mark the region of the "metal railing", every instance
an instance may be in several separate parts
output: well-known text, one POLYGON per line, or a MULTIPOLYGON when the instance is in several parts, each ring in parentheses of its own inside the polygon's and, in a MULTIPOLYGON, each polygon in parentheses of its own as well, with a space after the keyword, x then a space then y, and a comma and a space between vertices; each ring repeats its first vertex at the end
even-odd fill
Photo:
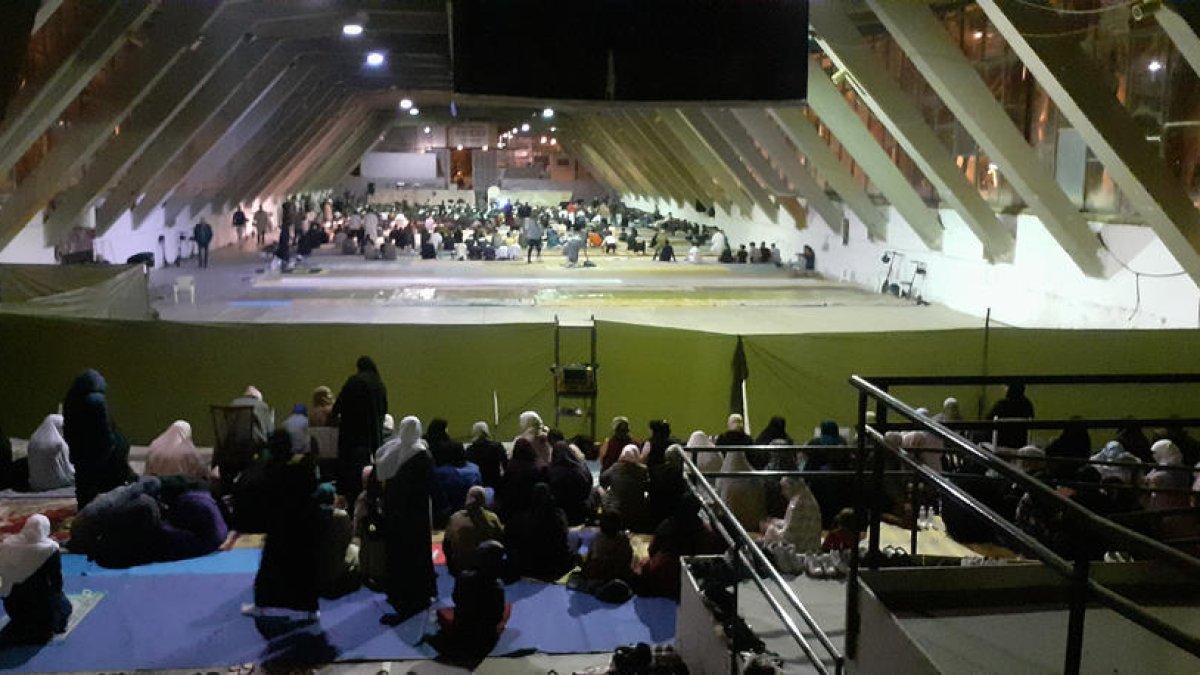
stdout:
POLYGON ((823 675, 827 675, 831 672, 825 661, 805 636, 785 606, 785 602, 801 620, 816 639, 828 659, 833 662, 833 673, 840 675, 844 667, 844 657, 760 548, 756 544, 693 461, 685 455, 684 459, 684 475, 687 482, 727 541, 734 555, 755 585, 761 592, 774 613, 779 617, 788 633, 796 642, 815 670, 823 675), (783 597, 782 602, 768 587, 767 580, 775 583, 783 597))
MULTIPOLYGON (((917 413, 915 409, 886 391, 892 385, 968 385, 1008 383, 1077 385, 1098 384, 1157 384, 1200 383, 1200 375, 1067 376, 915 377, 868 379, 855 375, 849 381, 859 392, 855 495, 857 529, 861 532, 864 515, 869 514, 867 564, 874 569, 880 565, 880 520, 886 454, 895 457, 920 480, 961 505, 1070 582, 1068 630, 1063 672, 1078 673, 1081 665, 1086 604, 1093 599, 1185 651, 1200 657, 1200 639, 1171 625, 1091 578, 1089 557, 1077 551, 1075 561, 1069 561, 992 510, 962 488, 915 458, 913 453, 890 444, 882 431, 898 428, 887 421, 889 410, 909 420, 914 427, 939 436, 948 448, 1021 486, 1031 497, 1058 510, 1080 535, 1095 537, 1142 556, 1161 561, 1200 579, 1200 560, 1101 517, 953 431, 947 426, 917 413), (876 423, 867 423, 868 402, 876 402, 876 423), (867 464, 870 455, 873 493, 867 493, 867 464)), ((847 603, 847 655, 855 655, 859 629, 858 604, 860 555, 857 546, 852 551, 847 603)), ((986 422, 987 428, 1010 426, 1030 428, 1039 423, 1026 420, 1017 422, 986 422)), ((1112 422, 1121 427, 1136 420, 1090 420, 1095 427, 1112 422)), ((1171 419, 1170 424, 1183 424, 1188 420, 1171 419)), ((1075 424, 1089 424, 1089 420, 1070 420, 1075 424)))

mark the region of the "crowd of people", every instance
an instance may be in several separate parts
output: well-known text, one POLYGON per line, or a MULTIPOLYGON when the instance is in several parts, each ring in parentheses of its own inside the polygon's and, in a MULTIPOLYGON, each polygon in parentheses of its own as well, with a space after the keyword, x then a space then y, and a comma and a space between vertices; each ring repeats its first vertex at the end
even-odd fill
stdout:
MULTIPOLYGON (((93 369, 77 375, 63 398, 62 414, 49 415, 32 435, 25 466, 4 465, 3 480, 35 490, 74 486, 78 507, 67 546, 106 567, 121 567, 200 556, 219 549, 230 531, 266 533, 252 604, 242 608, 247 615, 282 614, 303 620, 317 620, 319 598, 335 598, 365 586, 385 595, 392 610, 380 620, 392 626, 430 607, 437 597, 432 551, 435 530, 443 530, 442 548, 448 570, 456 579, 453 611, 439 611, 440 649, 485 655, 512 612, 503 588, 520 577, 563 583, 608 602, 623 602, 634 595, 679 597, 682 557, 723 552, 727 541, 719 532, 739 526, 769 546, 816 555, 846 550, 858 544, 848 482, 840 479, 853 465, 853 447, 836 421, 826 420, 806 443, 796 444, 782 416, 773 417, 755 437, 747 433, 742 415, 730 415, 719 435, 696 429, 683 443, 665 420, 652 420, 641 438, 625 416, 615 417, 606 439, 566 438, 530 410, 519 416, 520 433, 509 444, 495 438, 486 421, 471 424, 468 442, 454 439, 449 421, 408 416, 393 424, 385 382, 372 358, 362 356, 338 393, 323 385, 278 425, 261 391, 250 385, 230 406, 247 412, 253 451, 249 458, 202 458, 186 421, 175 421, 150 444, 141 476, 130 467, 128 446, 106 404, 107 382, 93 369), (684 455, 690 455, 701 472, 725 474, 713 483, 733 522, 715 516, 687 485, 684 455), (336 461, 319 461, 319 428, 336 429, 336 461), (584 553, 577 526, 599 527, 584 553), (635 536, 650 536, 646 556, 635 555, 635 536), (806 475, 755 476, 762 470, 806 475)), ((1131 425, 1096 451, 1083 424, 1069 427, 1043 450, 1028 444, 1027 431, 1005 427, 992 433, 983 445, 1101 515, 1136 510, 1171 510, 1193 505, 1200 482, 1187 467, 1200 459, 1200 444, 1178 428, 1147 436, 1131 425)), ((66 625, 58 547, 48 536, 49 521, 38 515, 0 545, 0 590, 13 625, 8 634, 24 640, 43 641, 66 625)), ((1057 551, 1072 555, 1085 545, 1063 525, 1061 515, 1007 481, 962 461, 929 431, 889 432, 888 439, 934 469, 948 473, 967 490, 1057 551)), ((987 419, 1030 419, 1035 412, 1020 383, 1012 383, 987 419)), ((979 540, 983 529, 948 503, 942 514, 950 534, 961 541, 979 540)), ((1194 517, 1164 517, 1163 538, 1194 535, 1194 517)), ((913 484, 893 482, 891 512, 904 514, 913 484)), ((953 397, 931 419, 951 425, 964 418, 953 397)), ((841 557, 811 558, 817 569, 836 575, 841 557)))

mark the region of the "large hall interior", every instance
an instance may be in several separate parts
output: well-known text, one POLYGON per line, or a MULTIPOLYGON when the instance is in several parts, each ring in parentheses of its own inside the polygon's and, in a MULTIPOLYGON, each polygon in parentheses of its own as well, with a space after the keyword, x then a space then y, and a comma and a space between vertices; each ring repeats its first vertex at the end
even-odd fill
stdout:
POLYGON ((1196 673, 1200 660, 1200 4, 1183 0, 7 0, 0 36, 0 670, 15 672, 626 673, 1196 673))

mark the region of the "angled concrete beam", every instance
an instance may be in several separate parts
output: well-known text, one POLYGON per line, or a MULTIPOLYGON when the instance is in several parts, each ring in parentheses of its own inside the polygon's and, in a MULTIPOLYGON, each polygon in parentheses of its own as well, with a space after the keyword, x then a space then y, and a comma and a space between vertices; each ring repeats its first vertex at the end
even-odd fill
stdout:
POLYGON ((666 115, 660 110, 652 110, 641 113, 665 147, 678 156, 680 162, 695 178, 700 185, 708 185, 717 196, 716 201, 727 213, 731 213, 734 206, 747 213, 752 211, 753 204, 746 194, 732 181, 732 177, 722 167, 716 166, 719 162, 713 157, 694 139, 690 141, 682 140, 672 126, 667 117, 675 114, 670 110, 666 115))
MULTIPOLYGON (((173 155, 161 168, 156 170, 142 187, 134 191, 138 195, 131 208, 135 224, 141 222, 171 194, 200 165, 213 153, 230 145, 225 139, 232 131, 265 119, 299 86, 313 73, 315 65, 293 62, 291 53, 286 53, 279 60, 269 59, 262 69, 257 69, 237 87, 233 94, 173 155)), ((115 219, 121 211, 108 211, 107 204, 98 211, 98 226, 110 218, 115 219)))
POLYGON ((363 132, 356 137, 352 137, 345 145, 342 153, 333 155, 305 184, 306 189, 325 189, 332 188, 352 170, 372 147, 379 142, 381 136, 393 122, 393 115, 388 111, 379 111, 362 126, 363 132))
MULTIPOLYGON (((983 245, 985 257, 991 260, 1002 259, 1011 254, 1013 238, 975 187, 969 183, 933 130, 925 121, 918 107, 886 70, 845 11, 845 7, 829 0, 814 0, 810 5, 810 17, 818 42, 832 60, 847 71, 861 86, 858 91, 863 100, 935 187, 942 198, 954 208, 983 245)), ((935 233, 918 231, 924 242, 932 248, 940 248, 940 237, 935 238, 935 233)))
POLYGON ((229 111, 233 121, 223 118, 221 123, 214 126, 222 128, 216 138, 204 133, 188 145, 195 151, 184 154, 173 161, 168 173, 152 182, 147 188, 146 195, 133 210, 135 222, 140 222, 157 206, 174 194, 187 195, 195 191, 191 184, 201 182, 207 175, 220 170, 231 160, 240 147, 247 143, 301 87, 308 87, 320 78, 321 69, 313 63, 307 61, 292 64, 272 86, 262 92, 251 105, 229 111), (185 168, 181 177, 176 169, 177 164, 185 168))
POLYGON ((108 192, 96 212, 96 229, 98 236, 103 235, 124 211, 133 207, 151 180, 160 172, 166 170, 172 160, 182 152, 204 125, 216 115, 238 93, 244 93, 242 85, 256 77, 265 83, 268 70, 270 78, 280 76, 291 57, 279 42, 259 45, 244 60, 234 59, 227 60, 168 125, 157 136, 154 143, 141 154, 108 192))
POLYGON ((578 140, 574 133, 566 127, 560 127, 559 136, 560 143, 564 143, 564 148, 592 174, 596 178, 621 194, 636 195, 634 187, 626 181, 615 171, 589 146, 585 142, 578 140))
POLYGON ((1007 1, 979 0, 980 7, 1061 112, 1081 136, 1131 202, 1132 206, 1152 228, 1176 260, 1195 282, 1200 283, 1200 215, 1186 190, 1172 173, 1155 146, 1147 142, 1131 114, 1116 98, 1107 84, 1112 76, 1090 59, 1081 44, 1079 31, 1068 31, 1069 26, 1058 16, 1042 11, 1031 15, 1032 8, 1007 1), (1029 34, 1056 34, 1060 36, 1030 39, 1029 34))
POLYGON ((658 122, 655 113, 642 111, 628 111, 624 114, 635 123, 646 138, 680 175, 684 176, 708 205, 720 205, 726 211, 730 210, 731 203, 719 184, 703 171, 696 162, 691 160, 686 150, 679 144, 673 141, 658 122))
POLYGON ((1164 4, 1154 12, 1153 16, 1174 44, 1196 75, 1200 75, 1200 38, 1190 24, 1172 8, 1164 4))
POLYGON ((351 128, 364 122, 368 115, 368 110, 363 106, 351 104, 348 108, 326 118, 317 131, 302 141, 290 164, 269 180, 265 187, 258 189, 257 195, 268 195, 285 194, 294 184, 302 179, 311 177, 316 167, 323 164, 352 135, 351 128))
POLYGON ((670 150, 662 145, 655 135, 653 129, 643 119, 640 115, 632 112, 623 111, 616 113, 621 116, 636 139, 651 153, 656 157, 665 170, 669 171, 676 182, 682 185, 685 191, 691 195, 694 201, 698 200, 704 203, 711 203, 716 199, 715 192, 710 183, 707 187, 696 180, 681 164, 670 150))
POLYGON ((116 181, 142 153, 154 143, 163 129, 189 102, 220 66, 229 61, 244 65, 260 47, 249 43, 242 31, 246 23, 240 19, 236 24, 223 17, 206 30, 206 38, 197 49, 185 52, 142 100, 121 122, 121 134, 107 140, 84 169, 78 181, 56 196, 54 211, 46 216, 43 226, 55 237, 80 221, 84 211, 97 196, 114 185, 116 181))
POLYGON ((889 1, 868 0, 869 5, 902 49, 963 126, 983 149, 1042 222, 1048 231, 1084 274, 1091 276, 1103 276, 1103 267, 1099 258, 1100 244, 1084 217, 1059 186, 1054 175, 1047 169, 961 50, 950 41, 943 25, 928 6, 911 3, 901 6, 889 1))
POLYGON ((313 112, 311 120, 294 134, 294 141, 283 144, 274 161, 267 160, 256 167, 258 170, 252 179, 229 187, 239 202, 248 197, 272 193, 267 190, 269 184, 283 179, 286 175, 299 168, 303 151, 310 140, 321 135, 331 125, 335 126, 339 120, 351 117, 356 119, 360 125, 366 117, 366 110, 361 106, 346 103, 347 96, 343 96, 330 102, 329 106, 313 112))
POLYGON ((597 132, 609 140, 632 165, 637 167, 647 178, 655 195, 669 199, 677 203, 688 203, 686 191, 674 182, 644 147, 628 135, 628 130, 623 127, 621 120, 605 115, 593 119, 597 132))
POLYGON ((619 112, 614 112, 606 117, 611 129, 619 135, 623 144, 639 157, 641 161, 653 170, 658 177, 661 184, 669 186, 678 203, 692 204, 703 194, 685 177, 678 173, 648 140, 634 122, 619 112))
POLYGON ((594 119, 580 119, 576 123, 588 140, 604 157, 609 159, 612 166, 640 188, 640 194, 645 196, 660 197, 665 196, 662 190, 658 188, 653 177, 646 172, 645 168, 631 158, 616 144, 606 135, 594 119))
POLYGON ((679 114, 696 135, 721 161, 733 175, 759 208, 773 221, 777 219, 779 207, 773 200, 760 181, 740 158, 738 152, 726 141, 703 113, 697 110, 693 111, 680 110, 679 114))
POLYGON ((697 114, 703 115, 716 131, 737 154, 742 163, 747 166, 768 192, 773 196, 795 197, 797 192, 796 187, 782 176, 780 170, 769 161, 755 141, 727 110, 713 108, 704 110, 697 114))
POLYGON ((785 136, 762 110, 731 111, 725 110, 708 110, 709 114, 720 127, 728 127, 737 124, 765 151, 768 159, 796 189, 800 197, 804 198, 809 210, 816 212, 833 232, 841 233, 844 216, 841 206, 834 203, 806 166, 801 163, 797 152, 788 145, 785 136))
POLYGON ((767 111, 743 109, 734 111, 735 116, 757 137, 780 133, 787 137, 807 160, 807 165, 825 180, 828 186, 838 193, 844 203, 857 215, 873 238, 886 239, 887 216, 874 203, 863 187, 837 157, 798 108, 784 108, 767 111))
POLYGON ((645 198, 649 197, 640 183, 632 179, 623 171, 616 167, 611 157, 605 155, 603 151, 587 136, 586 132, 581 130, 577 120, 566 135, 574 144, 576 148, 593 166, 601 169, 608 174, 614 183, 621 186, 623 193, 645 198))
POLYGON ((38 9, 32 31, 32 33, 36 33, 52 16, 62 4, 64 0, 42 0, 41 5, 38 9))
POLYGON ((110 3, 108 10, 76 48, 40 86, 29 85, 22 89, 10 104, 6 122, 0 130, 0 174, 7 173, 28 150, 59 118, 66 109, 127 41, 130 34, 153 14, 155 5, 147 0, 124 0, 110 3))
POLYGON ((676 142, 696 159, 714 181, 721 185, 723 190, 738 207, 743 216, 751 217, 754 207, 754 201, 738 179, 710 147, 706 145, 689 125, 677 109, 658 109, 659 121, 663 129, 675 138, 676 142))
MULTIPOLYGON (((826 72, 814 61, 810 59, 809 65, 807 102, 818 115, 825 126, 908 224, 924 241, 937 243, 936 249, 940 249, 942 226, 936 212, 928 207, 916 191, 832 82, 826 72)), ((788 129, 809 123, 802 115, 776 108, 775 115, 788 129)))

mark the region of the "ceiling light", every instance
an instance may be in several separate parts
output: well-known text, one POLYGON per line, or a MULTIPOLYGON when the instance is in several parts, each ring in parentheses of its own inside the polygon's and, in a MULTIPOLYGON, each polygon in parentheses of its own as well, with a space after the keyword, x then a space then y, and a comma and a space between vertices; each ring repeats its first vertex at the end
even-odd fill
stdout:
POLYGON ((553 118, 555 114, 553 108, 548 107, 543 109, 541 114, 542 118, 547 119, 553 118))
POLYGON ((461 143, 456 146, 456 150, 461 151, 465 148, 464 147, 461 143))
POLYGON ((342 31, 343 35, 352 37, 361 35, 364 31, 363 25, 356 23, 348 23, 343 25, 342 31))
POLYGON ((1147 67, 1150 72, 1157 72, 1163 68, 1163 64, 1159 60, 1155 59, 1151 60, 1147 67))
POLYGON ((427 126, 423 127, 423 131, 426 135, 431 133, 431 127, 427 126))
POLYGON ((399 103, 400 108, 406 110, 413 108, 413 101, 408 98, 402 98, 399 103))
POLYGON ((558 144, 556 138, 552 138, 549 140, 549 144, 553 146, 558 144))
POLYGON ((414 107, 408 110, 408 114, 411 116, 416 116, 420 114, 420 112, 418 108, 414 107))
POLYGON ((540 136, 540 143, 545 145, 548 141, 548 137, 544 136, 540 136))
POLYGON ((489 146, 486 144, 481 147, 482 152, 483 151, 486 152, 489 150, 489 146))
POLYGON ((977 40, 981 39, 984 37, 984 33, 982 30, 978 30, 973 33, 973 38, 977 40))
POLYGON ((510 133, 514 135, 518 133, 518 131, 519 131, 517 127, 513 127, 510 133))
POLYGON ((551 126, 549 130, 552 132, 553 132, 557 131, 557 127, 555 126, 551 126))
POLYGON ((527 123, 523 123, 519 129, 523 132, 528 132, 530 129, 530 125, 527 123))
POLYGON ((383 52, 373 51, 367 54, 366 59, 366 65, 373 67, 378 67, 384 65, 385 59, 383 52))

